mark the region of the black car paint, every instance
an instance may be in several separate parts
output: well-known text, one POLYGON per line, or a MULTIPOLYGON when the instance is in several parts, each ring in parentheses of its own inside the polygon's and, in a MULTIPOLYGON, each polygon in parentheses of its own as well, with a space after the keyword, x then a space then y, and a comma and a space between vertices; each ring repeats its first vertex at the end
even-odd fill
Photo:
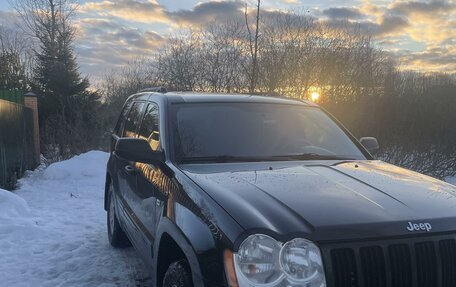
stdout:
MULTIPOLYGON (((189 99, 178 94, 162 95, 151 93, 143 93, 131 96, 128 101, 152 101, 158 104, 160 111, 160 135, 167 168, 173 171, 172 175, 153 165, 129 162, 115 157, 112 153, 108 163, 108 180, 113 184, 117 211, 123 228, 139 253, 153 271, 157 265, 161 239, 165 233, 172 238, 183 252, 191 267, 194 286, 226 286, 223 261, 223 250, 228 249, 236 252, 240 244, 249 234, 260 233, 269 234, 278 240, 285 241, 297 237, 307 238, 319 244, 328 244, 332 242, 348 242, 352 240, 398 237, 405 238, 411 235, 406 228, 409 221, 427 219, 433 226, 433 232, 446 232, 456 230, 455 218, 444 214, 455 214, 450 209, 455 198, 451 187, 430 178, 396 169, 397 178, 387 173, 390 167, 379 167, 369 154, 340 123, 331 117, 345 131, 366 157, 366 161, 299 161, 244 163, 177 164, 174 160, 171 138, 173 124, 168 112, 172 103, 184 103, 189 99), (428 183, 418 191, 424 196, 429 194, 432 208, 444 206, 437 215, 430 210, 421 215, 413 208, 426 206, 415 202, 415 206, 408 206, 409 202, 400 196, 401 190, 392 187, 398 183, 408 188, 420 187, 422 181, 428 183), (407 186, 407 180, 415 181, 416 185, 407 186), (124 170, 129 165, 134 168, 133 172, 124 170), (390 183, 388 190, 383 187, 382 183, 390 183), (452 203, 444 204, 444 197, 452 203), (383 172, 383 176, 371 176, 383 172)), ((282 103, 315 106, 297 101, 277 98, 236 96, 208 96, 190 99, 199 102, 225 101, 282 103)), ((152 272, 154 287, 157 282, 157 272, 152 272)), ((111 144, 112 149, 118 136, 114 135, 111 144)), ((419 230, 414 236, 427 233, 419 230)))
MULTIPOLYGON (((445 232, 456 229, 456 218, 453 214, 456 203, 455 189, 434 179, 378 161, 325 161, 312 161, 304 162, 287 162, 211 164, 189 164, 181 167, 188 176, 207 192, 228 211, 244 229, 267 234, 283 242, 296 237, 306 238, 315 242, 338 241, 394 236, 408 236, 412 233, 407 228, 410 222, 430 222, 433 232, 445 232), (401 176, 394 179, 395 173, 401 176)), ((423 234, 430 230, 418 230, 423 234)))

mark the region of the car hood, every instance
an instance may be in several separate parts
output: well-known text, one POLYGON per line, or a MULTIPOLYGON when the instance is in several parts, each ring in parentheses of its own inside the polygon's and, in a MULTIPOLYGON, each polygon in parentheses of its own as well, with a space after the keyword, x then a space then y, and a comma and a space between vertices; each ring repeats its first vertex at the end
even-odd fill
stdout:
POLYGON ((409 235, 414 233, 445 232, 456 230, 456 187, 433 178, 379 161, 350 161, 346 162, 328 161, 318 161, 302 162, 195 164, 181 165, 181 170, 203 189, 237 221, 248 232, 261 232, 270 233, 285 240, 289 237, 302 236, 317 241, 347 239, 356 239, 386 236, 409 235), (410 224, 428 223, 431 228, 408 230, 410 224))

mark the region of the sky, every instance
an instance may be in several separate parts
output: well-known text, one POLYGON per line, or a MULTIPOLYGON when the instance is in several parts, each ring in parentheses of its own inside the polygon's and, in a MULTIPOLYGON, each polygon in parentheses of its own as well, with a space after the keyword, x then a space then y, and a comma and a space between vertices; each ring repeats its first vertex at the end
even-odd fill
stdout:
MULTIPOLYGON (((246 1, 250 7, 254 7, 256 0, 83 0, 78 0, 79 7, 74 22, 77 28, 77 35, 75 43, 75 50, 82 73, 92 78, 101 77, 104 73, 121 66, 138 57, 146 57, 156 53, 169 37, 176 34, 179 29, 208 23, 242 14, 246 1)), ((304 11, 320 20, 333 21, 347 20, 365 27, 371 31, 376 46, 386 51, 396 59, 402 69, 424 72, 443 72, 456 73, 456 0, 436 1, 421 1, 347 0, 343 1, 333 0, 326 1, 316 0, 262 0, 262 9, 273 11, 304 11)), ((6 24, 16 17, 8 0, 0 0, 0 23, 6 24)))

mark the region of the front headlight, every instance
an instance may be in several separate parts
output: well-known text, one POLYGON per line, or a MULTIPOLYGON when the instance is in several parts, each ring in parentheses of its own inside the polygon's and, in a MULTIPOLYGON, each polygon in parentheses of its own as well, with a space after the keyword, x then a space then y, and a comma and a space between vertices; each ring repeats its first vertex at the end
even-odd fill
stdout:
POLYGON ((236 275, 240 287, 250 287, 254 286, 271 287, 326 287, 324 272, 321 255, 318 247, 311 242, 305 239, 295 239, 283 244, 266 235, 257 234, 250 236, 242 242, 237 253, 234 254, 234 261, 236 275))
POLYGON ((243 241, 237 254, 235 254, 235 265, 237 276, 241 286, 244 286, 240 283, 243 282, 245 286, 277 286, 276 284, 282 279, 283 273, 280 269, 280 265, 278 260, 281 245, 274 239, 265 235, 253 235, 243 241))
POLYGON ((325 279, 321 255, 318 246, 307 240, 298 238, 288 242, 282 247, 280 254, 280 264, 284 272, 287 276, 288 284, 287 286, 295 286, 318 287, 325 286, 325 279))

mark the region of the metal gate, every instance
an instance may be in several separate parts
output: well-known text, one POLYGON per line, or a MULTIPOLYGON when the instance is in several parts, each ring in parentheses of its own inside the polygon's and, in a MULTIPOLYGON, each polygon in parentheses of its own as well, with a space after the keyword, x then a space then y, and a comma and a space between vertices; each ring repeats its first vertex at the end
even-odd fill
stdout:
POLYGON ((19 179, 27 169, 32 169, 36 166, 34 155, 33 120, 33 114, 32 110, 25 107, 23 105, 0 99, 0 188, 12 189, 18 177, 19 179))

